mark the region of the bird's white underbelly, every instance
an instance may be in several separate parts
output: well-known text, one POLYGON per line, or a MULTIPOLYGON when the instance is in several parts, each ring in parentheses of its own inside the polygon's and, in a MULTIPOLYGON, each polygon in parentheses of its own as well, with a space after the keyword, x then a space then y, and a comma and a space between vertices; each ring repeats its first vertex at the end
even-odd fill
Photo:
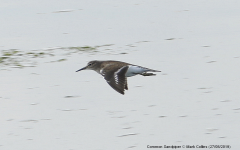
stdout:
POLYGON ((136 76, 134 75, 140 74, 147 71, 147 70, 148 69, 137 66, 129 65, 129 67, 125 75, 127 77, 136 76))

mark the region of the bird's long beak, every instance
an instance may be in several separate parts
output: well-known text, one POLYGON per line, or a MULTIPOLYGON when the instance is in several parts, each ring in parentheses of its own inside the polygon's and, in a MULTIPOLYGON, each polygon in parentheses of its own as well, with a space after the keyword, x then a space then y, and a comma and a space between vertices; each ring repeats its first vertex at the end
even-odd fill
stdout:
POLYGON ((86 69, 88 67, 84 67, 76 71, 77 72, 81 71, 86 69))

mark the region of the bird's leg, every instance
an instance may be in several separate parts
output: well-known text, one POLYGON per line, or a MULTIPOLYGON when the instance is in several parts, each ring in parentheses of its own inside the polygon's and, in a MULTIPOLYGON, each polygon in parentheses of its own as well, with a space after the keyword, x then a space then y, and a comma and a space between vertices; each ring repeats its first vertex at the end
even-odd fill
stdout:
POLYGON ((156 74, 144 72, 139 75, 146 76, 155 76, 156 74))

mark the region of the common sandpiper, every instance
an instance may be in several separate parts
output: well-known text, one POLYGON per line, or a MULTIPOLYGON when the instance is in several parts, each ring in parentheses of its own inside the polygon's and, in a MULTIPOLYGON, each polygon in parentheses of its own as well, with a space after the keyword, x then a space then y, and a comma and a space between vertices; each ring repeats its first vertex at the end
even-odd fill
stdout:
POLYGON ((150 73, 147 72, 162 72, 160 71, 151 69, 143 67, 136 65, 130 64, 125 62, 117 61, 110 60, 106 61, 93 60, 93 61, 88 62, 87 66, 80 69, 75 72, 77 72, 83 70, 93 70, 102 75, 107 82, 113 89, 122 94, 124 94, 124 90, 128 90, 127 79, 127 77, 129 77, 137 75, 148 76, 152 76, 156 74, 150 73))

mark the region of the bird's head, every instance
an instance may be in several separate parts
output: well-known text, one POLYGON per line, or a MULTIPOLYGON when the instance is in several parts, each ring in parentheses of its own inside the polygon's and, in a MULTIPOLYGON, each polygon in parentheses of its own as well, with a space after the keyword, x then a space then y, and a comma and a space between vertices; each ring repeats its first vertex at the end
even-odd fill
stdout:
POLYGON ((87 66, 84 67, 76 71, 76 72, 84 70, 96 70, 98 66, 99 62, 100 61, 91 61, 89 62, 88 62, 87 66))

